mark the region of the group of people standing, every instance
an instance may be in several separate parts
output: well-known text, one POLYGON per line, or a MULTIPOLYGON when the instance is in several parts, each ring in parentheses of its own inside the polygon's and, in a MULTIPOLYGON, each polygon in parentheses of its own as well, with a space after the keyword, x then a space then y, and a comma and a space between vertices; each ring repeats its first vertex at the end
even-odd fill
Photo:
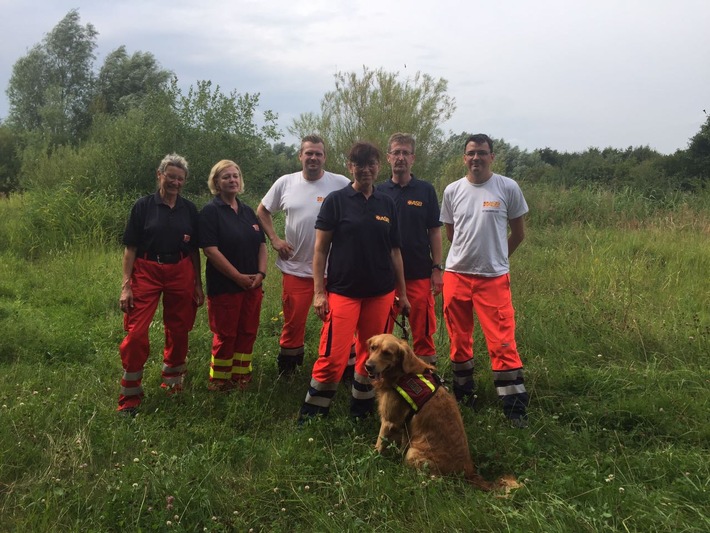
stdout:
POLYGON ((158 191, 135 202, 124 236, 123 284, 120 302, 127 334, 120 349, 124 369, 118 410, 134 415, 142 397, 141 377, 148 354, 148 328, 163 293, 165 343, 162 386, 170 393, 181 391, 187 351, 187 335, 194 322, 196 308, 204 302, 198 248, 202 248, 207 259, 206 274, 209 324, 213 335, 209 390, 226 391, 247 386, 251 378, 252 351, 258 328, 267 259, 266 236, 277 253, 276 265, 282 273, 282 300, 284 320, 277 361, 280 374, 290 376, 304 360, 306 323, 311 307, 323 323, 309 387, 298 420, 327 415, 339 384, 351 373, 350 415, 358 419, 374 412, 374 392, 365 369, 368 338, 379 333, 392 332, 399 313, 409 317, 415 353, 429 364, 436 364, 434 297, 443 292, 444 317, 451 341, 452 389, 460 403, 471 406, 475 403, 473 372, 473 328, 475 311, 486 339, 496 386, 505 414, 515 427, 526 427, 528 398, 515 341, 515 323, 510 288, 508 259, 523 239, 527 205, 518 185, 512 179, 492 173, 493 141, 484 134, 473 135, 465 142, 463 159, 469 172, 445 189, 441 209, 433 186, 410 173, 416 157, 414 137, 396 132, 388 142, 387 159, 392 171, 390 180, 376 186, 382 155, 374 144, 359 141, 349 150, 347 167, 352 179, 325 171, 326 151, 323 139, 314 134, 303 138, 299 152, 302 171, 280 177, 270 188, 255 212, 237 198, 245 186, 238 164, 225 160, 214 165, 207 184, 215 198, 198 213, 194 205, 178 195, 187 177, 187 161, 175 154, 165 157, 158 169, 158 191), (285 212, 285 233, 282 239, 274 228, 273 213, 285 212), (442 224, 451 243, 445 266, 442 260, 442 224))

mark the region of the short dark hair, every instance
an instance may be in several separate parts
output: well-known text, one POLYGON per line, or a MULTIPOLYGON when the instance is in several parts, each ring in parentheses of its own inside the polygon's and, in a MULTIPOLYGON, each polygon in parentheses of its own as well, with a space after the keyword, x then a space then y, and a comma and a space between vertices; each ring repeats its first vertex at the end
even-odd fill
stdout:
POLYGON ((374 144, 365 141, 361 141, 355 143, 350 150, 348 157, 348 161, 356 165, 363 166, 369 164, 371 160, 375 159, 379 163, 381 159, 381 152, 374 144))
POLYGON ((401 144, 409 144, 412 148, 412 152, 415 152, 415 138, 411 134, 398 132, 391 135, 388 141, 388 152, 390 151, 392 144, 396 143, 401 144))
POLYGON ((304 143, 309 142, 313 144, 322 144, 324 147, 324 153, 325 151, 325 143, 322 137, 316 134, 305 135, 301 140, 301 145, 299 149, 299 154, 302 152, 304 143))
POLYGON ((466 140, 464 144, 464 153, 467 145, 471 142, 478 144, 482 144, 487 143, 489 147, 490 152, 493 153, 493 140, 489 136, 485 134, 480 133, 478 134, 470 135, 466 140))

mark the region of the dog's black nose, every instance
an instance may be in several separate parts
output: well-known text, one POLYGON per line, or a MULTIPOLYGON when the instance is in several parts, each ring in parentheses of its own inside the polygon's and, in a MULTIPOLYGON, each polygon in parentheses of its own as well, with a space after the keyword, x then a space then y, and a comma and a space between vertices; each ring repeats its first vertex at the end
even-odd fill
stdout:
POLYGON ((374 373, 375 368, 374 365, 367 362, 365 364, 365 369, 366 369, 368 373, 374 373))

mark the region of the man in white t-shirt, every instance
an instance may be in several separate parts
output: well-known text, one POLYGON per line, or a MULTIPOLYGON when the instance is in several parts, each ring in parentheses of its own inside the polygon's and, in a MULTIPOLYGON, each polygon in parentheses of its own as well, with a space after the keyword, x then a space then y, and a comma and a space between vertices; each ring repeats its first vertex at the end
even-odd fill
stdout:
POLYGON ((454 394, 461 403, 472 406, 475 400, 473 373, 473 315, 477 316, 486 340, 494 377, 494 383, 505 413, 514 427, 527 428, 527 409, 529 397, 524 384, 523 365, 516 347, 514 310, 510 291, 509 258, 524 238, 524 216, 529 209, 518 184, 513 179, 492 173, 491 166, 494 159, 493 142, 487 135, 477 134, 469 137, 465 142, 464 161, 468 169, 466 176, 448 185, 444 191, 440 219, 444 224, 451 245, 446 261, 443 293, 445 322, 451 339, 450 356, 452 364, 454 394))
POLYGON ((329 193, 349 185, 351 180, 342 175, 328 172, 323 169, 326 158, 323 138, 311 134, 302 139, 299 155, 303 170, 282 176, 275 181, 258 206, 256 213, 263 230, 278 254, 276 265, 283 274, 282 297, 284 324, 280 338, 280 350, 277 360, 280 373, 290 375, 303 363, 306 321, 313 301, 313 277, 312 264, 315 240, 315 222, 323 201, 329 193), (286 214, 284 239, 280 238, 274 227, 272 214, 282 210, 286 214))

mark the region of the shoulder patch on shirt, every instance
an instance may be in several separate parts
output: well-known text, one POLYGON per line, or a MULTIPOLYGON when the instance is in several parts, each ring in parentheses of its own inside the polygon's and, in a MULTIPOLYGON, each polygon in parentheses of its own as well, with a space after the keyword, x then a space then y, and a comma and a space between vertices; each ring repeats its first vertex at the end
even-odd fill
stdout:
POLYGON ((423 202, 422 201, 414 200, 408 200, 407 203, 407 205, 419 207, 421 207, 423 206, 423 202))
POLYGON ((375 215, 375 218, 376 220, 385 222, 389 224, 390 222, 390 221, 389 217, 381 215, 375 215))

